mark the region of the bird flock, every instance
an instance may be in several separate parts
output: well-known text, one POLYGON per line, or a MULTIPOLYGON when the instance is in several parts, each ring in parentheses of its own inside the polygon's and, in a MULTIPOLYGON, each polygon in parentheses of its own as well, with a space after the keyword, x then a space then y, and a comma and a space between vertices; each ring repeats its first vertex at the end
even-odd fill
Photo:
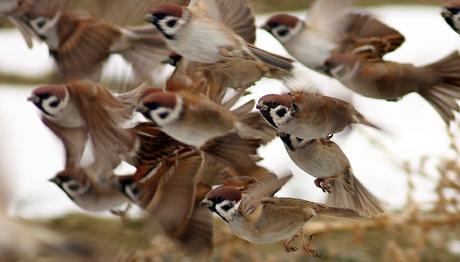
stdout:
MULTIPOLYGON (((134 204, 144 210, 148 221, 153 221, 188 254, 208 256, 212 251, 213 224, 212 213, 218 215, 237 236, 255 244, 281 242, 287 252, 298 250, 295 239, 300 238, 304 252, 315 255, 315 251, 305 239, 302 229, 306 222, 317 215, 351 219, 370 219, 386 214, 385 206, 355 177, 347 156, 333 140, 333 135, 354 124, 361 124, 380 132, 381 128, 367 119, 348 102, 303 88, 293 87, 291 83, 299 81, 295 69, 300 63, 319 73, 336 79, 352 91, 363 96, 395 102, 410 93, 417 92, 436 110, 447 125, 455 119, 460 97, 460 54, 456 51, 432 64, 420 67, 385 60, 384 56, 404 44, 404 36, 372 15, 357 9, 350 0, 316 0, 309 9, 305 20, 288 14, 274 14, 261 27, 277 39, 293 58, 284 57, 255 46, 256 32, 255 17, 248 0, 148 0, 120 1, 119 13, 136 14, 137 25, 120 24, 84 11, 71 9, 68 0, 0 0, 0 17, 8 18, 22 34, 29 47, 37 40, 46 43, 57 68, 56 82, 35 88, 28 100, 40 110, 42 122, 63 142, 65 153, 65 168, 50 179, 79 207, 90 212, 111 210, 114 214, 125 216, 124 211, 116 209, 125 204, 134 204), (278 137, 282 141, 289 156, 298 167, 316 179, 311 188, 317 187, 328 195, 326 204, 273 195, 293 176, 276 174, 259 165, 257 150, 278 137), (119 55, 131 66, 134 78, 128 91, 113 92, 101 83, 103 65, 111 55, 119 55), (280 94, 266 94, 257 101, 241 102, 251 86, 265 76, 284 82, 291 92, 280 94), (119 175, 114 171, 123 161, 136 168, 134 174, 119 175), (173 66, 174 70, 165 81, 159 80, 158 71, 173 66), (81 163, 84 152, 89 149, 94 156, 91 163, 81 163)), ((441 13, 449 26, 460 33, 460 1, 446 1, 441 13)))

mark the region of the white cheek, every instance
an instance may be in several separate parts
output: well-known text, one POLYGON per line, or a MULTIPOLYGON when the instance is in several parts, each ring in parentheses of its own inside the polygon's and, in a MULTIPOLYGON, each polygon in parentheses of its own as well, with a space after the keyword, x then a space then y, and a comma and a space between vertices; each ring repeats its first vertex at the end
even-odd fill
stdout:
POLYGON ((223 201, 217 205, 216 206, 216 211, 223 217, 228 221, 230 222, 233 218, 238 209, 239 204, 238 202, 235 206, 234 202, 232 205, 234 205, 228 210, 226 211, 221 207, 232 203, 232 202, 228 200, 224 200, 226 201, 223 201))
POLYGON ((173 17, 167 17, 163 19, 158 23, 164 32, 165 33, 172 36, 176 34, 176 33, 179 29, 183 23, 182 19, 178 19, 173 17), (170 27, 166 24, 171 21, 175 21, 177 23, 173 26, 175 27, 170 27))
POLYGON ((183 101, 181 97, 177 96, 176 99, 176 105, 174 109, 166 108, 159 108, 150 112, 150 116, 151 118, 158 126, 163 127, 170 124, 175 121, 179 119, 181 113, 183 108, 183 101), (164 114, 167 113, 167 117, 160 117, 160 115, 164 114))
POLYGON ((53 96, 44 101, 43 104, 43 108, 46 112, 52 116, 56 116, 62 109, 62 102, 59 102, 59 99, 57 97, 53 96), (56 103, 54 102, 58 102, 60 103, 55 107, 51 106, 52 103, 56 103))
POLYGON ((60 16, 60 12, 57 12, 55 16, 51 19, 47 19, 43 17, 39 17, 30 21, 31 26, 33 27, 36 32, 40 35, 46 35, 50 29, 52 29, 56 25, 58 21, 60 16), (45 23, 41 26, 39 26, 39 23, 45 23))
POLYGON ((70 195, 75 198, 80 196, 84 194, 88 191, 90 187, 90 183, 87 183, 83 186, 78 183, 79 182, 71 181, 73 182, 68 182, 63 184, 63 187, 66 192, 70 195), (70 188, 72 184, 79 184, 80 186, 77 190, 73 190, 70 188))
POLYGON ((292 119, 292 117, 290 111, 287 107, 280 105, 277 106, 277 107, 271 110, 270 111, 270 115, 275 123, 275 124, 279 126, 281 125, 285 125, 288 121, 292 119), (281 109, 287 110, 286 111, 286 112, 281 118, 276 112, 281 109))
POLYGON ((457 14, 453 16, 452 19, 455 27, 458 32, 460 29, 460 14, 457 14))

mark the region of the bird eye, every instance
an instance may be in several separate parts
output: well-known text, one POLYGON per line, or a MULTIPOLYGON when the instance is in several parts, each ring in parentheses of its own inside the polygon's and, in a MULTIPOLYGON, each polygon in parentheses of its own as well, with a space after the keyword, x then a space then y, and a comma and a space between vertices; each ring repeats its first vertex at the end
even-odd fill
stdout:
POLYGON ((160 118, 163 119, 164 119, 169 116, 169 112, 161 112, 159 115, 160 118))
POLYGON ((52 102, 49 104, 49 105, 54 108, 58 106, 59 105, 59 101, 57 100, 52 102))
POLYGON ((277 109, 276 114, 280 117, 282 117, 286 115, 287 111, 285 108, 282 108, 278 110, 277 109))
POLYGON ((283 29, 281 30, 280 30, 277 32, 279 36, 283 37, 287 35, 289 32, 289 30, 287 29, 283 29))
POLYGON ((76 183, 72 183, 68 185, 68 188, 73 191, 75 191, 79 189, 80 187, 80 185, 76 183))
POLYGON ((303 139, 296 137, 296 139, 298 142, 302 142, 303 140, 303 139))
POLYGON ((177 24, 177 21, 175 20, 170 20, 165 24, 169 27, 172 28, 177 24))
POLYGON ((222 209, 225 211, 227 211, 232 208, 232 205, 231 204, 227 204, 227 205, 222 206, 222 209))

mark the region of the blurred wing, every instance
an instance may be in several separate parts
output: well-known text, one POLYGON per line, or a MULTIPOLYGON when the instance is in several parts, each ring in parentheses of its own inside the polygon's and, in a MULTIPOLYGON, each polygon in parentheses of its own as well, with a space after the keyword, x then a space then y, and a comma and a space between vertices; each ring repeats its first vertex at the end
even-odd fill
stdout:
POLYGON ((360 13, 349 13, 344 20, 344 23, 348 25, 345 31, 345 38, 340 49, 343 51, 348 51, 360 46, 373 45, 379 49, 382 54, 382 56, 397 49, 404 43, 405 39, 403 35, 398 31, 380 21, 371 15, 360 13))
POLYGON ((210 140, 199 149, 205 152, 210 156, 220 161, 235 170, 239 175, 243 175, 247 172, 255 167, 255 161, 252 156, 257 155, 257 149, 260 145, 261 141, 258 139, 243 139, 236 133, 229 133, 229 134, 210 140))
POLYGON ((115 1, 111 0, 97 0, 97 8, 96 13, 99 15, 97 16, 121 26, 132 25, 137 25, 145 23, 144 18, 147 12, 151 9, 155 7, 163 4, 170 3, 181 5, 185 5, 189 2, 186 0, 119 0, 115 1))
POLYGON ((106 165, 108 169, 113 168, 111 164, 117 164, 122 154, 130 151, 133 146, 134 140, 134 135, 131 129, 123 129, 122 125, 131 119, 132 115, 132 111, 130 107, 125 105, 108 91, 101 86, 91 81, 79 81, 67 85, 69 92, 71 98, 75 103, 86 123, 94 149, 96 160, 99 165, 106 165))
POLYGON ((248 0, 197 0, 196 3, 198 7, 206 12, 208 16, 222 23, 239 35, 247 42, 252 44, 255 42, 256 36, 255 16, 248 0))
POLYGON ((206 208, 200 207, 196 205, 192 213, 184 230, 178 238, 181 243, 185 245, 186 248, 194 253, 194 256, 200 255, 205 256, 212 252, 213 242, 213 226, 212 213, 206 208))
POLYGON ((89 17, 81 17, 79 14, 67 13, 61 16, 58 27, 60 34, 59 46, 57 50, 50 50, 50 52, 57 62, 58 68, 64 79, 76 80, 84 76, 91 76, 101 69, 102 63, 108 58, 112 44, 122 35, 119 29, 109 24, 97 19, 89 17))
POLYGON ((164 176, 160 179, 155 196, 147 210, 154 216, 156 221, 160 224, 166 233, 173 238, 179 237, 185 229, 192 213, 195 202, 195 196, 198 179, 199 170, 202 164, 202 156, 198 153, 189 151, 177 156, 175 163, 164 176))
POLYGON ((86 144, 88 137, 88 132, 85 127, 77 128, 67 128, 56 125, 51 122, 45 118, 42 118, 43 123, 61 140, 64 146, 65 154, 65 168, 74 167, 79 164, 85 149, 86 144))
POLYGON ((33 31, 23 22, 19 19, 12 17, 9 18, 9 19, 13 24, 20 32, 24 39, 29 49, 33 47, 33 38, 35 35, 33 31))
POLYGON ((308 11, 307 17, 306 19, 308 26, 313 28, 323 33, 331 39, 335 39, 339 40, 346 25, 342 23, 343 16, 347 10, 351 7, 354 0, 316 0, 313 4, 308 11))
POLYGON ((278 178, 274 179, 269 176, 265 179, 263 179, 248 190, 243 196, 243 198, 239 207, 239 211, 245 216, 250 214, 259 205, 261 200, 265 197, 273 196, 293 175, 289 175, 282 178, 278 178))

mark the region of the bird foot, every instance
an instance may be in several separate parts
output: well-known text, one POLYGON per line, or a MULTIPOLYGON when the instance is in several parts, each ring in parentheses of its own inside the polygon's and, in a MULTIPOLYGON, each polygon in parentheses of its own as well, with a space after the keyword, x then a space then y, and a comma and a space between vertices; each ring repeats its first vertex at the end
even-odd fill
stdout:
POLYGON ((318 251, 311 247, 314 235, 310 235, 308 241, 308 242, 303 244, 303 248, 307 255, 316 257, 320 257, 320 253, 318 251))
POLYGON ((330 177, 322 178, 318 178, 314 180, 315 185, 320 188, 321 188, 323 192, 331 193, 331 191, 333 187, 335 182, 336 176, 332 176, 330 177))
POLYGON ((120 210, 122 209, 114 210, 110 210, 111 213, 116 216, 121 217, 119 218, 123 221, 121 222, 127 222, 129 220, 128 211, 132 208, 131 203, 128 203, 124 210, 120 210))
POLYGON ((290 239, 287 240, 283 242, 284 247, 286 252, 290 252, 297 251, 298 249, 295 245, 291 245, 293 241, 295 241, 298 237, 299 239, 299 235, 296 235, 290 239))

